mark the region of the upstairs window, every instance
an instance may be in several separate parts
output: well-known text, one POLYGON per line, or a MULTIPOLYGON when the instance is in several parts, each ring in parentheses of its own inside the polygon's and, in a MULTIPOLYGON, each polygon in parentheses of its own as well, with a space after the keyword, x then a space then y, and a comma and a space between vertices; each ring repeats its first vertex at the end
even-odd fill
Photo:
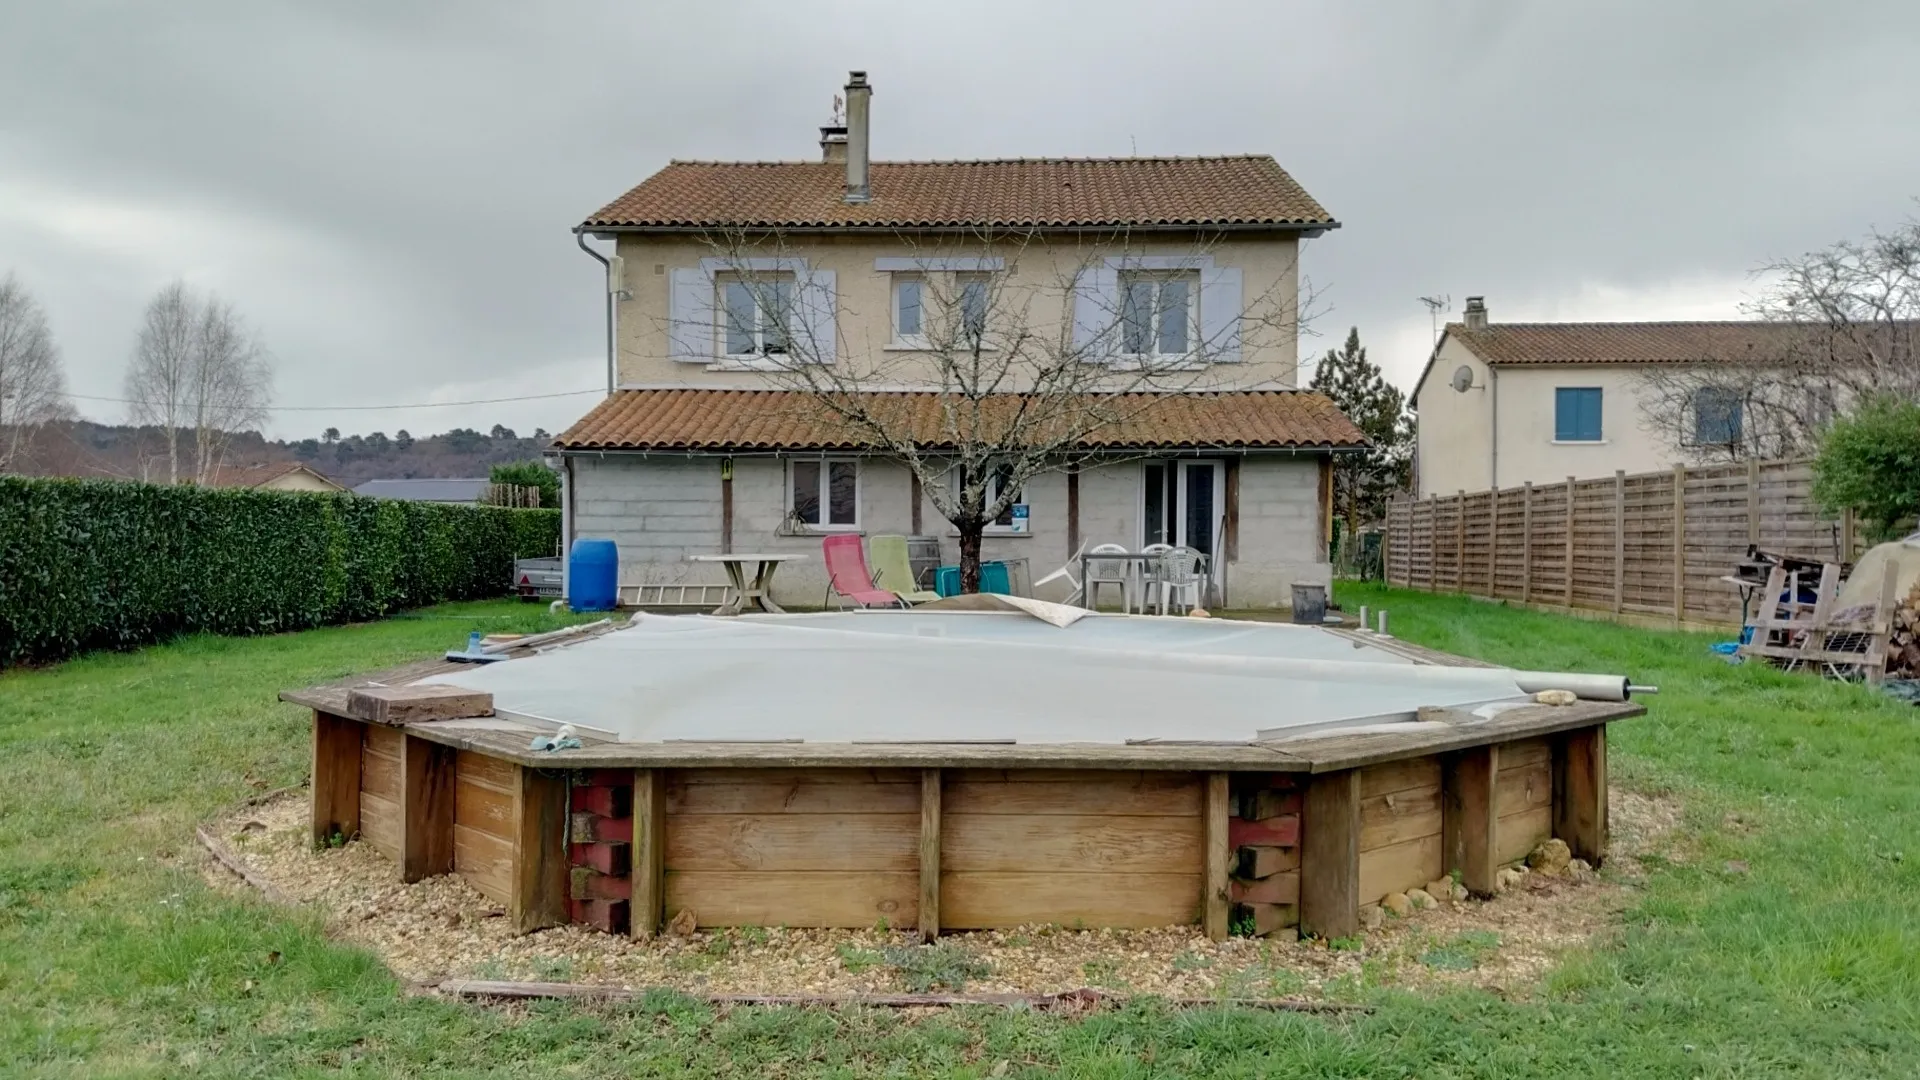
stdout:
POLYGON ((1557 388, 1555 398, 1555 442, 1598 442, 1602 440, 1602 404, 1603 394, 1601 388, 1557 388))
POLYGON ((792 320, 794 297, 794 282, 791 276, 783 275, 750 279, 730 278, 720 281, 721 311, 724 323, 724 344, 726 356, 736 358, 783 356, 789 352, 789 330, 792 320))
POLYGON ((1189 273, 1130 273, 1121 275, 1121 351, 1130 356, 1170 358, 1183 358, 1194 349, 1195 306, 1198 293, 1198 275, 1189 273))
POLYGON ((858 461, 851 459, 803 459, 789 461, 789 512, 793 521, 806 526, 831 529, 853 529, 858 527, 859 487, 858 461))
POLYGON ((974 341, 983 337, 986 331, 990 296, 988 279, 984 274, 965 273, 956 275, 956 283, 960 322, 963 340, 974 341))
POLYGON ((924 323, 925 279, 918 275, 894 274, 892 284, 893 342, 896 346, 926 347, 926 339, 924 323))
POLYGON ((1693 443, 1698 446, 1736 446, 1743 440, 1743 398, 1737 391, 1716 387, 1702 387, 1694 392, 1692 401, 1693 419, 1693 443))

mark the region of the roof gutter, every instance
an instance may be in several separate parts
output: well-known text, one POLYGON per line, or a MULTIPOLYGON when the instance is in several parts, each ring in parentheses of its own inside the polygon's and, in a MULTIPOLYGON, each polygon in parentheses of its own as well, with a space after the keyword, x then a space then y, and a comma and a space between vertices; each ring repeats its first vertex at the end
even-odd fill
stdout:
MULTIPOLYGON (((622 447, 575 446, 556 448, 561 457, 627 457, 696 458, 700 457, 771 458, 832 456, 889 457, 887 451, 870 448, 846 447, 731 448, 723 447, 622 447)), ((1336 455, 1364 453, 1369 446, 1302 445, 1287 447, 1220 447, 1102 448, 1087 452, 1094 455, 1111 454, 1122 459, 1122 463, 1146 458, 1218 458, 1228 456, 1283 455, 1290 456, 1329 454, 1336 455)), ((926 451, 935 456, 954 449, 927 447, 926 451)))
POLYGON ((587 234, 584 226, 573 229, 578 247, 602 264, 605 277, 605 316, 607 383, 607 394, 611 398, 616 388, 616 355, 614 293, 612 275, 612 264, 609 259, 586 244, 587 234))
POLYGON ((1118 223, 1069 225, 1041 223, 912 224, 892 223, 817 225, 770 223, 692 223, 668 225, 624 225, 583 223, 574 229, 576 235, 586 233, 601 239, 623 233, 644 234, 678 234, 697 233, 712 229, 741 229, 791 233, 947 233, 978 234, 982 229, 1025 230, 1040 232, 1085 233, 1135 232, 1148 233, 1185 232, 1296 233, 1310 239, 1342 226, 1338 221, 1292 223, 1243 223, 1225 224, 1203 223, 1135 224, 1118 223))

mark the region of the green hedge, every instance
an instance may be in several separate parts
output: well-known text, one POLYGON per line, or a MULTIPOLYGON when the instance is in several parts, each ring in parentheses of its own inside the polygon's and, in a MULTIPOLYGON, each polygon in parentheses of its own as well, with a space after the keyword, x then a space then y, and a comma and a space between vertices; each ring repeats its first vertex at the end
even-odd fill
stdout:
POLYGON ((0 665, 59 660, 90 649, 135 647, 187 631, 242 635, 377 618, 394 611, 442 601, 497 596, 509 591, 513 558, 554 554, 560 531, 559 511, 403 502, 339 494, 306 494, 93 481, 0 478, 0 665))

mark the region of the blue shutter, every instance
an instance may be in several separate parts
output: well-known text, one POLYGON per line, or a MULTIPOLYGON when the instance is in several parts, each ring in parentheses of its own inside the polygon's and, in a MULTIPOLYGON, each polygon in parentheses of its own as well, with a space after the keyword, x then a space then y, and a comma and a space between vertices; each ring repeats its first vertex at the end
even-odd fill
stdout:
POLYGON ((1601 388, 1557 388, 1555 400, 1555 440, 1563 442, 1600 441, 1603 435, 1602 412, 1603 395, 1601 388))

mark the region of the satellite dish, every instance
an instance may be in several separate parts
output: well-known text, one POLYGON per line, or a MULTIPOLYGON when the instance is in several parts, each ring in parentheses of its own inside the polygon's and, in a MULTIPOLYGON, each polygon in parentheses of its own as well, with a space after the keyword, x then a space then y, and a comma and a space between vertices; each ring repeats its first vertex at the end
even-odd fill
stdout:
POLYGON ((1470 367, 1463 365, 1456 369, 1451 378, 1450 385, 1457 392, 1464 393, 1473 386, 1473 373, 1470 367))

